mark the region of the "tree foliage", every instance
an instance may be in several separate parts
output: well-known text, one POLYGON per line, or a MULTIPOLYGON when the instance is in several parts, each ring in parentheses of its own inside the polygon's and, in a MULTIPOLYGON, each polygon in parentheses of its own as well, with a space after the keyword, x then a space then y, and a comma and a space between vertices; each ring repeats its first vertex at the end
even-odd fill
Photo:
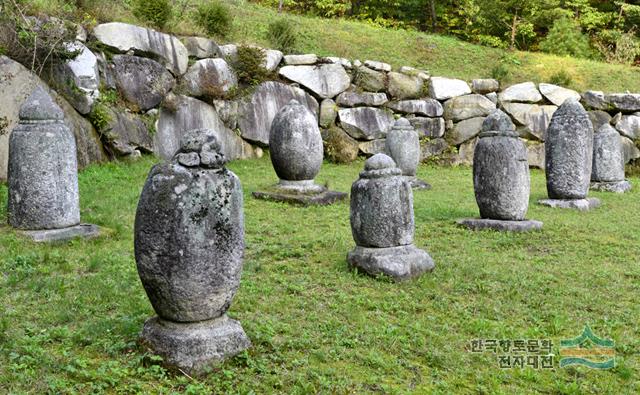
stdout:
POLYGON ((291 12, 311 14, 329 18, 348 17, 387 27, 402 27, 453 35, 468 41, 496 47, 529 50, 543 50, 554 53, 567 53, 577 56, 590 56, 595 53, 606 60, 616 61, 624 57, 620 50, 634 47, 640 40, 640 6, 637 1, 629 0, 608 1, 598 0, 253 0, 266 5, 276 7, 281 3, 283 8, 291 12), (570 50, 566 44, 557 38, 559 34, 569 35, 568 31, 561 32, 570 22, 575 28, 576 34, 568 36, 578 48, 570 50), (609 38, 601 36, 606 30, 609 38), (547 37, 553 30, 552 39, 547 37), (621 48, 616 56, 616 48, 621 48))

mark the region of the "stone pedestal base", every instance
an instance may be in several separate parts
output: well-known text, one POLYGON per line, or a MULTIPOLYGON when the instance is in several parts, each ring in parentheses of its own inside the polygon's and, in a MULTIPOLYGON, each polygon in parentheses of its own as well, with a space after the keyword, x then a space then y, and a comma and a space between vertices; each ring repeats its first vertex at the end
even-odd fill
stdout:
POLYGON ((97 225, 89 224, 79 224, 79 225, 58 229, 19 231, 22 234, 30 238, 35 242, 47 242, 51 243, 56 242, 62 242, 81 237, 87 239, 97 237, 100 233, 100 229, 97 225))
POLYGON ((390 277, 396 281, 402 281, 417 277, 425 272, 433 270, 435 266, 434 262, 427 252, 412 245, 405 246, 384 248, 370 248, 357 246, 354 250, 348 253, 347 260, 350 265, 359 269, 370 275, 374 276, 382 274, 390 277))
POLYGON ((410 184, 413 189, 420 190, 429 190, 433 187, 430 184, 422 180, 421 180, 414 176, 407 176, 409 177, 405 177, 410 184))
POLYGON ((331 191, 324 187, 316 184, 312 180, 298 181, 292 181, 280 180, 279 184, 265 191, 256 191, 251 194, 258 199, 289 203, 306 206, 313 205, 329 205, 347 198, 348 194, 341 192, 331 191))
POLYGON ((538 201, 538 204, 550 207, 557 208, 561 208, 576 209, 582 211, 587 211, 599 207, 601 203, 599 199, 595 198, 587 198, 583 199, 543 199, 538 201))
POLYGON ((467 219, 462 219, 457 221, 458 225, 466 227, 473 230, 477 230, 490 229, 498 231, 523 232, 541 230, 543 226, 543 222, 532 220, 528 220, 514 221, 504 220, 484 219, 471 218, 467 219))
POLYGON ((190 323, 178 323, 164 320, 158 317, 149 318, 145 323, 141 335, 141 341, 152 352, 163 357, 165 363, 178 368, 190 374, 196 374, 201 373, 225 359, 235 355, 250 347, 251 343, 239 322, 224 315, 218 318, 206 321, 190 323))
POLYGON ((615 182, 591 182, 590 190, 620 193, 624 193, 631 190, 631 183, 626 180, 615 182))

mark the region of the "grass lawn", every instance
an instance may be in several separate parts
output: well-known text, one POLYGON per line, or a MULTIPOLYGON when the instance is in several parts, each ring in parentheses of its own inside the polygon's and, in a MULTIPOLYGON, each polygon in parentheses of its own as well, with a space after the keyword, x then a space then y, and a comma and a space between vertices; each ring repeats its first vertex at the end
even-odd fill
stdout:
MULTIPOLYGON (((53 246, 31 244, 5 227, 0 230, 0 393, 349 393, 638 393, 640 389, 640 337, 638 296, 640 292, 640 179, 633 177, 634 191, 625 195, 593 193, 603 200, 603 207, 593 212, 562 211, 531 205, 528 217, 545 221, 544 231, 530 234, 475 233, 454 226, 455 219, 477 215, 470 168, 421 167, 419 174, 433 184, 433 190, 415 192, 416 245, 429 251, 437 263, 435 271, 412 282, 398 284, 361 275, 347 268, 345 255, 354 245, 350 232, 348 202, 328 207, 303 208, 256 200, 249 193, 276 181, 268 158, 231 163, 229 167, 239 175, 244 186, 247 245, 242 283, 228 314, 241 321, 254 346, 200 380, 162 369, 157 358, 144 354, 135 342, 145 319, 154 314, 136 273, 133 249, 133 220, 140 190, 154 159, 148 157, 134 164, 110 164, 91 167, 80 173, 82 218, 107 229, 106 237, 53 246), (587 323, 599 336, 615 340, 616 368, 604 371, 571 367, 551 370, 499 369, 496 354, 469 352, 471 339, 552 339, 556 356, 560 340, 578 336, 587 323)), ((325 164, 317 180, 346 192, 364 164, 360 161, 350 165, 325 164)), ((533 170, 531 203, 545 196, 544 173, 533 170)), ((7 222, 4 202, 0 211, 0 221, 7 222)), ((0 200, 6 202, 6 186, 0 187, 0 200)))

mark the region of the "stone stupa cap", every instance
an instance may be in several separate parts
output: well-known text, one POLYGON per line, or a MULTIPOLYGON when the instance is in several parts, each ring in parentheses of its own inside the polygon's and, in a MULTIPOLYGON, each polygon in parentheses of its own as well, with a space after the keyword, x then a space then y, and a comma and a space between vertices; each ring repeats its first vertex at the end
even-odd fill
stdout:
POLYGON ((187 131, 180 141, 180 152, 200 152, 204 149, 215 151, 220 151, 221 148, 215 133, 212 129, 202 128, 198 129, 194 129, 187 131))
POLYGON ((383 153, 379 153, 374 155, 365 161, 365 170, 369 171, 374 170, 380 170, 392 168, 396 168, 396 164, 394 160, 389 156, 383 153))
POLYGON ((393 129, 398 129, 403 130, 412 129, 412 125, 411 124, 406 118, 402 117, 395 121, 394 126, 393 124, 393 129))
POLYGON ((214 131, 215 130, 205 128, 189 130, 180 140, 180 148, 173 158, 180 164, 187 167, 202 167, 212 169, 221 169, 227 161, 221 150, 221 146, 214 131))
POLYGON ((570 99, 565 100, 563 104, 555 111, 553 117, 562 117, 581 116, 588 117, 587 112, 577 99, 573 98, 568 98, 570 99))
POLYGON ((482 128, 482 132, 491 131, 515 131, 516 128, 510 117, 504 112, 500 108, 492 111, 488 117, 483 121, 482 128))
POLYGON ((64 112, 53 100, 50 94, 40 85, 38 85, 20 108, 19 115, 20 120, 31 121, 62 120, 64 119, 64 112))

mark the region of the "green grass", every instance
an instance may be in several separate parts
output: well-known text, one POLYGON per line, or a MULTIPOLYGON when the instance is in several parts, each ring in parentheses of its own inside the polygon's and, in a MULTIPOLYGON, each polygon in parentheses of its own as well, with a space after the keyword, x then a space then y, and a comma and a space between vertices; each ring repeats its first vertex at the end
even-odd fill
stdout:
MULTIPOLYGON (((407 65, 427 69, 434 75, 461 78, 467 80, 475 78, 490 78, 495 66, 503 62, 510 72, 502 82, 508 84, 526 81, 547 82, 563 70, 571 76, 569 87, 581 91, 590 89, 608 92, 640 91, 640 68, 544 54, 518 51, 512 52, 467 43, 451 37, 409 31, 380 28, 363 22, 284 14, 286 18, 292 21, 298 29, 298 52, 313 53, 324 56, 340 56, 352 59, 385 61, 396 67, 407 65)), ((273 46, 266 38, 269 23, 282 16, 277 14, 276 10, 259 6, 243 0, 226 0, 235 18, 232 29, 226 41, 258 44, 267 47, 273 46)), ((100 22, 115 21, 142 24, 120 1, 107 2, 87 1, 90 6, 89 13, 100 22)), ((32 11, 64 16, 80 21, 91 21, 85 10, 78 10, 67 0, 26 0, 32 11)), ((167 30, 177 34, 190 35, 194 34, 205 35, 204 31, 194 25, 193 16, 188 12, 167 25, 167 30)), ((194 0, 194 5, 204 0, 194 0)))
MULTIPOLYGON (((434 190, 415 192, 416 244, 430 253, 437 263, 435 271, 412 282, 397 284, 361 275, 347 268, 345 255, 354 245, 350 232, 348 202, 328 207, 302 208, 251 199, 251 191, 268 186, 277 179, 267 158, 232 163, 229 167, 239 175, 244 187, 247 249, 241 286, 228 314, 241 321, 254 347, 223 364, 207 377, 195 379, 161 369, 157 359, 144 353, 135 342, 145 319, 154 314, 136 274, 132 243, 134 214, 141 187, 154 160, 148 157, 134 164, 112 164, 90 167, 80 174, 82 218, 110 230, 103 238, 52 246, 32 245, 4 226, 0 237, 0 393, 383 393, 638 393, 640 389, 640 329, 638 325, 640 280, 640 179, 633 177, 634 191, 624 195, 593 193, 603 200, 603 208, 585 213, 548 209, 532 203, 545 196, 543 172, 533 170, 530 218, 545 221, 544 231, 525 235, 467 231, 454 225, 456 218, 477 216, 470 168, 421 167, 418 175, 432 183, 434 190), (597 335, 616 341, 617 367, 609 372, 575 368, 500 370, 494 354, 468 352, 469 340, 479 338, 514 339, 553 339, 556 355, 560 339, 576 337, 588 323, 597 335)), ((360 161, 350 165, 324 164, 317 181, 346 192, 364 164, 360 161)), ((6 187, 0 187, 0 201, 6 201, 6 187)), ((6 222, 4 203, 0 209, 0 221, 6 222)))

